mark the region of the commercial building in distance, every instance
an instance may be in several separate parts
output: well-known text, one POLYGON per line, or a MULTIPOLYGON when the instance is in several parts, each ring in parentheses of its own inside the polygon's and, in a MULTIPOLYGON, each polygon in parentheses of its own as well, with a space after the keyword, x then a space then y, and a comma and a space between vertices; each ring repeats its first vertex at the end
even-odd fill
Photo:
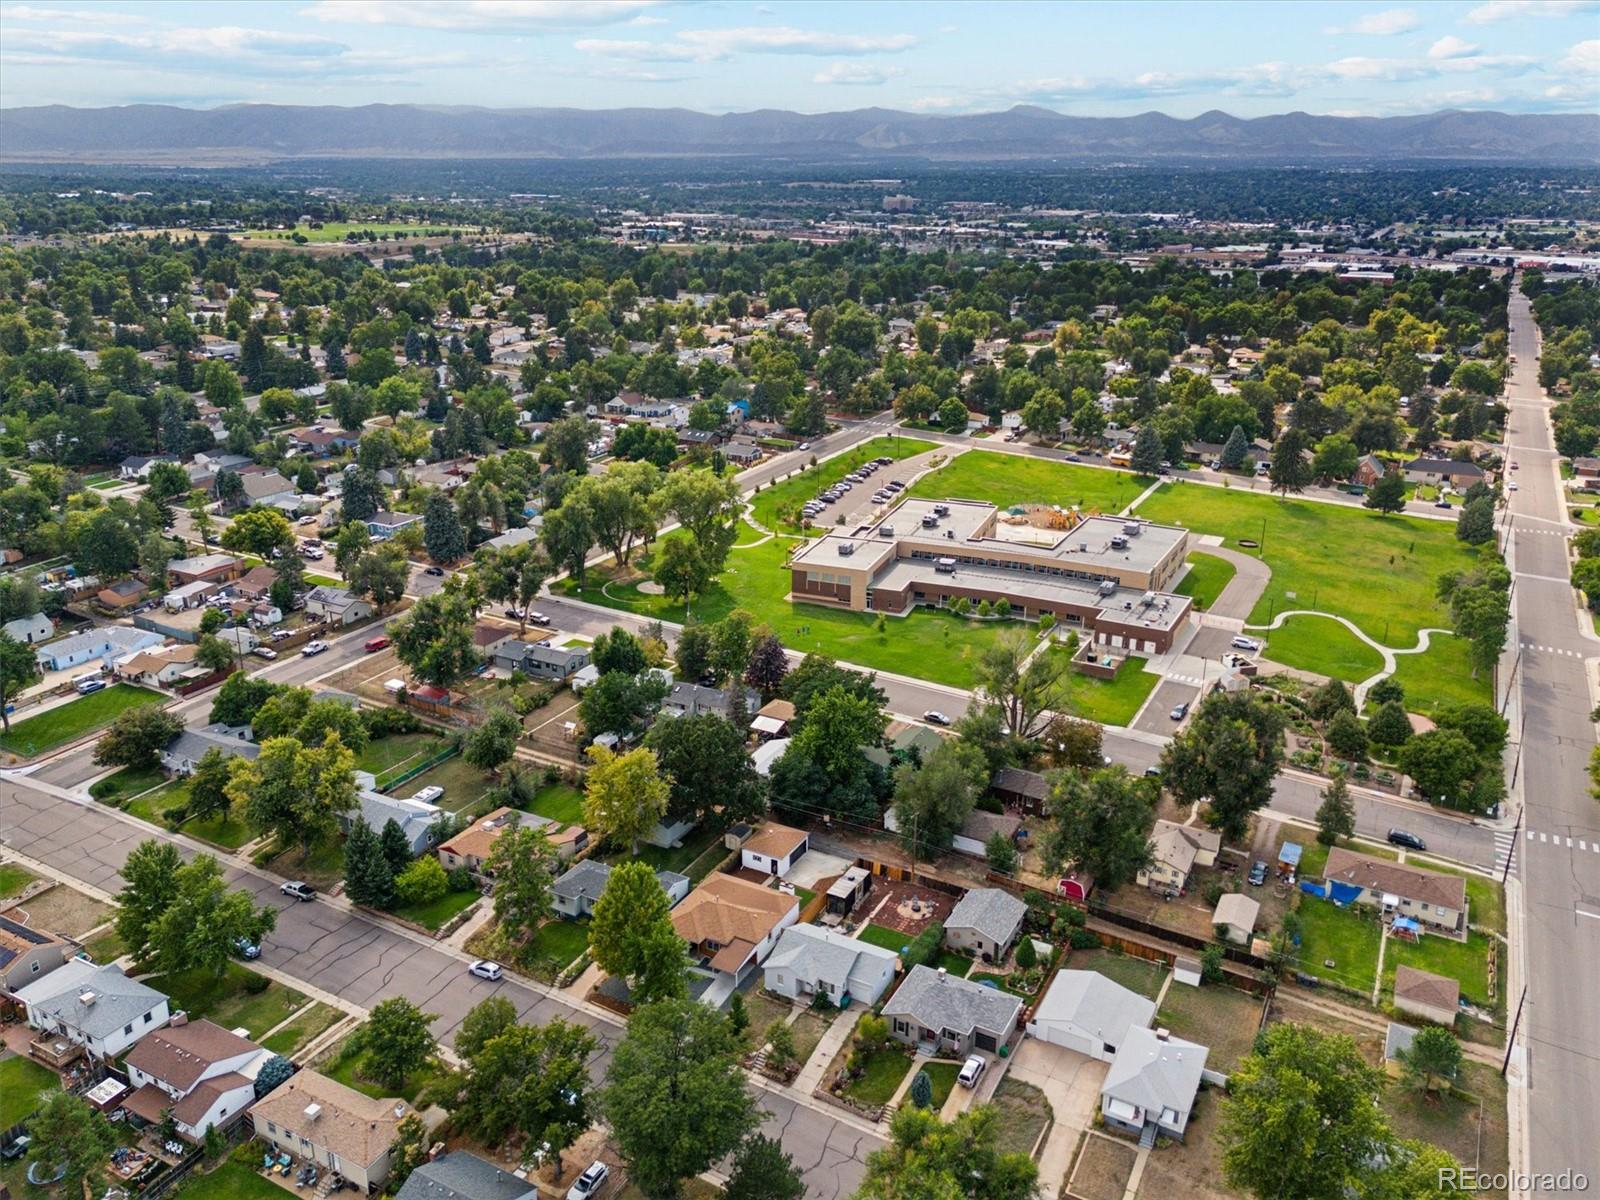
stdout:
POLYGON ((1187 549, 1187 530, 1129 518, 1087 516, 1045 506, 1007 510, 979 501, 908 499, 879 521, 810 541, 790 560, 791 600, 901 616, 917 605, 951 606, 963 597, 973 604, 1006 600, 1012 614, 1029 620, 1051 613, 1060 627, 1084 630, 1094 642, 1145 654, 1167 652, 1185 626, 1191 607, 1189 599, 1166 591, 1181 577, 1187 549))

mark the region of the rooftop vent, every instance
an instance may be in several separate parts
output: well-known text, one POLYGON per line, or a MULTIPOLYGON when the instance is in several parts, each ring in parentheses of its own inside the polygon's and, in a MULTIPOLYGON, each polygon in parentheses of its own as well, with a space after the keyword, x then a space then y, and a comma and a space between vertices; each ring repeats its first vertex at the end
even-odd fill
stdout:
POLYGON ((894 537, 894 532, 893 525, 885 525, 879 526, 879 536, 886 537, 894 537))
POLYGON ((854 554, 855 544, 851 542, 843 542, 838 544, 838 554, 842 557, 848 557, 854 554))
POLYGON ((1118 586, 1115 580, 1107 579, 1101 581, 1097 588, 1101 596, 1109 596, 1115 592, 1118 586))
POLYGON ((93 991, 84 991, 78 995, 77 999, 79 1004, 85 1007, 93 1006, 97 999, 97 994, 93 991))
POLYGON ((1138 536, 1141 531, 1141 524, 1136 521, 1130 521, 1123 524, 1123 533, 1129 537, 1138 536))
POLYGON ((1152 591, 1146 591, 1141 598, 1141 604, 1148 607, 1154 604, 1156 599, 1156 594, 1152 591))
POLYGON ((1166 1028, 1157 1028, 1155 1034, 1158 1040, 1167 1042, 1170 1038, 1170 1031, 1166 1028))
POLYGON ((311 1102, 303 1111, 303 1115, 308 1122, 315 1122, 322 1112, 322 1106, 316 1102, 311 1102))
POLYGON ((1126 537, 1122 535, 1113 535, 1110 540, 1110 544, 1113 549, 1121 550, 1126 548, 1128 543, 1126 537))

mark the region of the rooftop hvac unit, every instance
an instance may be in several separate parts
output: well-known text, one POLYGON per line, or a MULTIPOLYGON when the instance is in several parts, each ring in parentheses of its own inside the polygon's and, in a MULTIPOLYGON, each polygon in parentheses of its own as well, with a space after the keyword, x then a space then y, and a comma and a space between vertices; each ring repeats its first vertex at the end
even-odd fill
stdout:
POLYGON ((895 532, 892 525, 884 525, 879 527, 878 534, 883 537, 893 537, 895 532))
POLYGON ((854 543, 848 542, 838 544, 838 554, 842 557, 848 557, 854 554, 855 547, 854 543))
POLYGON ((953 558, 940 558, 935 560, 935 570, 940 573, 951 574, 955 573, 957 564, 953 558))
POLYGON ((309 1122, 313 1122, 320 1116, 322 1109, 320 1103, 314 1102, 307 1105, 303 1112, 305 1119, 309 1122))
POLYGON ((1128 543, 1126 537, 1122 535, 1113 535, 1110 540, 1110 544, 1113 549, 1125 549, 1128 543))
POLYGON ((78 995, 77 999, 79 1004, 85 1007, 93 1006, 97 999, 97 993, 90 991, 84 991, 78 995))
POLYGON ((1136 521, 1130 521, 1123 524, 1123 533, 1129 537, 1138 536, 1141 530, 1141 524, 1136 521))
POLYGON ((949 506, 946 504, 937 504, 933 506, 933 513, 939 517, 947 517, 949 514, 949 506))
POLYGON ((1107 579, 1101 581, 1098 587, 1098 591, 1101 596, 1109 596, 1117 590, 1118 585, 1115 580, 1107 579))
POLYGON ((946 538, 950 540, 955 540, 956 535, 954 530, 946 530, 945 533, 946 538))
POLYGON ((937 527, 939 518, 935 515, 930 513, 924 515, 921 519, 921 525, 925 528, 933 528, 937 527))
POLYGON ((1078 547, 1079 553, 1087 553, 1089 549, 1088 542, 1079 542, 1078 547))

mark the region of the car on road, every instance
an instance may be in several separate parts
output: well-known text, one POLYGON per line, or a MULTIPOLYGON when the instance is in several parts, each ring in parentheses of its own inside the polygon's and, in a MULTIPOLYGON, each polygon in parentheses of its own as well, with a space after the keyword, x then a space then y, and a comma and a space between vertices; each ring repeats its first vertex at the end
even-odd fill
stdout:
POLYGON ((601 1193, 609 1179, 609 1168, 602 1162, 596 1161, 584 1170, 566 1193, 566 1200, 592 1200, 601 1193))
POLYGON ((942 726, 948 726, 951 722, 949 717, 945 714, 937 710, 928 710, 923 715, 923 719, 926 723, 942 726))
POLYGON ((430 566, 424 569, 424 574, 436 577, 442 577, 445 573, 441 567, 435 566, 430 566))
POLYGON ((1516 480, 1511 480, 1507 486, 1510 491, 1514 492, 1519 490, 1519 486, 1516 480))
POLYGON ((1156 765, 1146 766, 1143 772, 1143 777, 1158 779, 1162 778, 1162 772, 1160 767, 1156 765))
POLYGON ((472 963, 469 967, 469 974, 476 977, 493 982, 499 982, 503 976, 503 969, 498 963, 488 960, 480 960, 472 963))
POLYGON ((1231 647, 1235 649, 1257 652, 1261 649, 1261 643, 1254 639, 1242 636, 1234 636, 1230 643, 1231 647))
POLYGON ((364 644, 364 652, 371 653, 380 651, 386 648, 391 644, 390 639, 386 636, 377 636, 367 640, 364 644))
POLYGON ((234 939, 233 946, 234 951, 240 958, 250 961, 260 958, 260 948, 258 944, 242 936, 234 939))
POLYGON ((1443 498, 1440 498, 1434 502, 1434 507, 1449 510, 1452 506, 1448 500, 1443 498))
POLYGON ((1392 844, 1417 851, 1426 851, 1426 844, 1423 838, 1403 829, 1391 828, 1388 832, 1387 841, 1392 844))
POLYGON ((416 792, 411 798, 418 802, 431 804, 435 803, 445 794, 445 790, 442 786, 434 785, 429 785, 416 792))
POLYGON ((544 627, 551 625, 551 618, 542 612, 530 611, 527 615, 527 621, 532 624, 544 627))
POLYGON ((287 881, 279 887, 282 894, 303 902, 314 900, 317 890, 302 881, 287 881))
POLYGON ((1069 462, 1082 462, 1083 460, 1082 456, 1076 453, 1070 453, 1065 456, 1065 460, 1069 462))
POLYGON ((987 1061, 980 1056, 974 1055, 967 1058, 957 1078, 957 1082, 967 1088, 975 1088, 987 1068, 987 1061))
POLYGON ((249 652, 255 656, 267 661, 274 661, 278 656, 277 651, 265 646, 257 646, 249 652))
POLYGON ((1252 886, 1262 886, 1265 882, 1269 865, 1263 860, 1255 860, 1248 873, 1247 882, 1252 886))
POLYGON ((1170 713, 1170 719, 1174 721, 1182 721, 1188 714, 1190 707, 1190 702, 1186 701, 1180 703, 1173 708, 1170 713))
POLYGON ((1515 470, 1519 469, 1519 463, 1516 461, 1512 461, 1510 464, 1510 469, 1515 470))
POLYGON ((301 651, 302 657, 308 657, 315 656, 322 653, 328 649, 327 643, 319 640, 313 640, 305 645, 301 651))

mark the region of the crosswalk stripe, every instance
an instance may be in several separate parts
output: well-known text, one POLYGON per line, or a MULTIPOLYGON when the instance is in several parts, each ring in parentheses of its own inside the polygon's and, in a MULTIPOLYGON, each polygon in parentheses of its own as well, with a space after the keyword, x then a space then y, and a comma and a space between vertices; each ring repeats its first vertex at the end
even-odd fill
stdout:
POLYGON ((1587 851, 1588 847, 1585 841, 1580 839, 1578 843, 1579 850, 1587 851))
POLYGON ((1526 833, 1527 840, 1531 842, 1536 835, 1534 831, 1530 829, 1526 833))
POLYGON ((1546 840, 1546 835, 1542 832, 1538 834, 1540 843, 1545 843, 1547 839, 1546 840))

